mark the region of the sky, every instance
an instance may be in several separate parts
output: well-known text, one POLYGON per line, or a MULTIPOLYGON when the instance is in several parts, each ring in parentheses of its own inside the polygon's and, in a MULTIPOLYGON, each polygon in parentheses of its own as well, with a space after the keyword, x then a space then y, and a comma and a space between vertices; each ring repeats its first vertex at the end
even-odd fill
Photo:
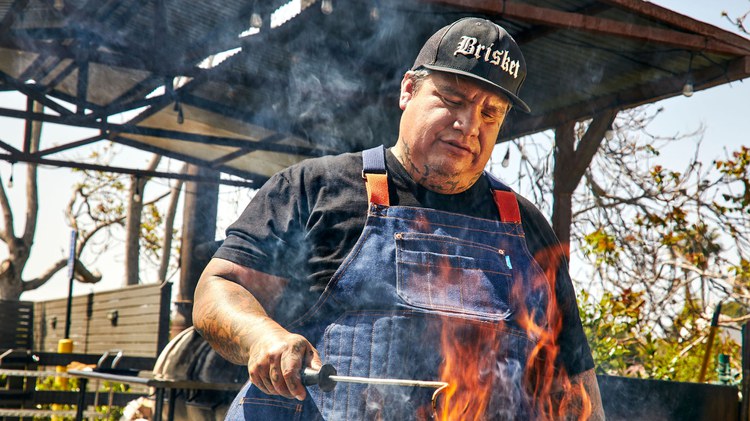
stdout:
MULTIPOLYGON (((726 151, 736 150, 742 145, 750 146, 750 79, 697 92, 690 98, 679 96, 655 104, 665 109, 650 126, 651 132, 666 135, 692 132, 701 126, 706 127, 700 157, 705 160, 723 157, 726 151)), ((54 261, 67 256, 70 231, 65 221, 64 210, 78 177, 68 168, 39 168, 40 216, 32 255, 24 273, 26 279, 39 275, 54 261)), ((652 2, 732 32, 739 32, 720 13, 725 9, 730 16, 739 16, 750 11, 750 0, 705 1, 701 0, 660 0, 652 2)), ((102 272, 105 278, 97 285, 74 283, 74 296, 96 291, 115 289, 122 286, 124 259, 123 250, 115 250, 101 256, 84 256, 91 267, 102 272)), ((0 177, 6 188, 16 216, 16 228, 19 233, 23 226, 25 164, 13 165, 0 160, 0 177), (12 172, 14 180, 13 187, 7 188, 8 179, 12 172)), ((222 188, 220 192, 219 222, 217 228, 217 238, 223 238, 223 231, 240 213, 251 197, 251 191, 235 188, 222 188)), ((62 270, 43 287, 23 294, 21 298, 25 300, 42 300, 65 297, 68 293, 67 270, 62 270)), ((43 130, 43 146, 84 138, 92 134, 85 130, 45 123, 43 130)), ((0 117, 0 139, 18 148, 23 137, 23 121, 0 117)), ((120 153, 113 164, 132 167, 145 167, 150 158, 149 154, 120 146, 120 153)), ((688 161, 693 151, 692 147, 675 147, 662 153, 665 167, 681 169, 688 161)), ((0 92, 0 105, 9 108, 23 109, 26 101, 20 95, 10 92, 0 92)), ((156 190, 162 190, 171 181, 162 179, 155 179, 150 190, 146 188, 145 199, 156 190)), ((177 171, 183 164, 173 160, 166 160, 159 170, 177 171)), ((65 153, 68 159, 82 158, 91 150, 84 148, 65 153)), ((141 277, 143 282, 156 282, 151 270, 141 277)), ((7 249, 0 244, 0 261, 7 256, 7 249)), ((501 145, 497 149, 497 153, 505 153, 506 147, 501 145)), ((508 167, 508 178, 514 178, 508 167)), ((120 231, 119 238, 125 237, 120 231)))

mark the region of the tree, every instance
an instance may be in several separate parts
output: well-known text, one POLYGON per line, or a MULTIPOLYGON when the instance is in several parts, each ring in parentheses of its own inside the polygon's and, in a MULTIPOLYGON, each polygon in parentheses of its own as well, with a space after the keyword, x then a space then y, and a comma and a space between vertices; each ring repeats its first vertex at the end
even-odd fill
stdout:
MULTIPOLYGON (((658 343, 658 348, 674 350, 674 355, 698 351, 708 332, 707 325, 714 306, 720 299, 732 304, 734 318, 723 317, 723 325, 747 319, 750 278, 749 250, 750 242, 750 151, 745 147, 707 165, 699 160, 701 130, 682 136, 659 137, 649 133, 648 125, 660 111, 647 107, 620 113, 614 125, 615 133, 612 140, 603 142, 573 196, 571 236, 578 257, 591 264, 592 272, 585 286, 590 290, 607 291, 607 300, 623 300, 637 303, 637 317, 626 318, 632 325, 623 342, 636 341, 648 349, 658 343), (696 142, 696 155, 680 170, 666 168, 657 162, 662 149, 677 142, 683 147, 692 140, 696 142)), ((523 157, 519 180, 532 181, 527 186, 538 199, 547 196, 555 189, 548 180, 553 156, 552 147, 540 151, 524 150, 525 141, 517 141, 517 146, 523 157)), ((591 122, 581 122, 571 128, 577 143, 581 142, 591 122)), ((669 370, 662 366, 644 370, 651 375, 666 377, 671 374, 691 371, 669 370)), ((601 341, 612 341, 616 334, 591 337, 595 350, 601 341)), ((592 298, 584 306, 601 307, 603 302, 592 298)), ((679 358, 669 364, 689 364, 690 358, 679 358)), ((624 364, 632 371, 637 364, 624 364)), ((597 313, 585 307, 587 314, 597 313)), ((644 351, 639 357, 651 355, 644 351)), ((642 359, 638 364, 647 367, 642 359)))
POLYGON ((722 11, 721 15, 725 18, 731 23, 736 26, 738 30, 746 34, 750 34, 750 33, 745 25, 745 22, 750 14, 750 10, 740 16, 734 17, 730 17, 726 11, 722 11))
MULTIPOLYGON (((140 237, 142 229, 143 206, 143 194, 148 180, 144 177, 130 176, 130 188, 127 200, 128 205, 125 228, 126 234, 125 244, 126 248, 125 257, 125 285, 136 285, 139 283, 140 237)), ((146 169, 152 171, 156 169, 161 159, 161 155, 154 154, 146 169)))
MULTIPOLYGON (((178 181, 170 190, 158 193, 155 197, 145 201, 148 178, 140 176, 131 176, 107 172, 84 170, 77 170, 81 175, 81 180, 75 187, 66 211, 70 225, 78 230, 83 241, 88 243, 92 258, 115 246, 124 246, 125 253, 123 285, 135 285, 140 282, 141 260, 145 259, 153 267, 159 266, 158 276, 161 281, 167 278, 172 248, 171 238, 177 234, 173 228, 176 210, 176 202, 179 197, 182 183, 178 181), (168 196, 172 196, 172 201, 165 216, 157 205, 168 196), (124 231, 124 238, 120 236, 124 231)), ((120 150, 111 143, 92 152, 88 158, 106 166, 120 150)), ((153 155, 146 169, 151 170, 156 168, 162 158, 158 155, 153 155)), ((176 262, 172 261, 174 270, 176 262)))
MULTIPOLYGON (((56 273, 66 266, 67 259, 63 258, 55 262, 41 275, 35 278, 27 280, 23 278, 23 272, 30 257, 36 231, 39 203, 37 184, 37 165, 28 163, 27 168, 26 189, 26 206, 24 228, 20 235, 16 234, 14 225, 15 217, 4 186, 0 179, 0 206, 3 216, 3 225, 0 231, 0 238, 5 244, 8 249, 9 255, 0 265, 0 299, 9 300, 18 300, 23 292, 35 289, 43 285, 56 273)), ((26 126, 26 136, 29 151, 33 152, 39 150, 42 126, 40 122, 32 122, 26 126)), ((75 276, 79 281, 91 283, 98 282, 101 278, 100 274, 91 272, 77 259, 75 265, 75 276)), ((43 113, 43 106, 35 102, 32 107, 35 113, 43 113)), ((79 243, 76 247, 78 257, 83 246, 79 243)))

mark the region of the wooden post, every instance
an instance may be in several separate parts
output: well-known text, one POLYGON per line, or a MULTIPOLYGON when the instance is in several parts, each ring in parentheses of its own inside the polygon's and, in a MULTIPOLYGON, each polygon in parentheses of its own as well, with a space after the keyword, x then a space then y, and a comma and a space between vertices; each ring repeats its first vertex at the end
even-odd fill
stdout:
MULTIPOLYGON (((199 278, 206 264, 205 260, 196 255, 195 250, 198 246, 215 240, 218 202, 218 183, 202 182, 186 182, 184 205, 181 250, 180 284, 176 304, 177 313, 172 321, 171 331, 172 337, 186 328, 192 325, 192 307, 194 292, 199 278)), ((209 178, 214 178, 218 182, 220 174, 218 171, 191 165, 188 170, 188 174, 209 178)))
POLYGON ((750 327, 749 329, 750 324, 747 323, 742 326, 742 382, 741 386, 742 394, 742 399, 740 403, 740 421, 746 421, 750 420, 750 327))

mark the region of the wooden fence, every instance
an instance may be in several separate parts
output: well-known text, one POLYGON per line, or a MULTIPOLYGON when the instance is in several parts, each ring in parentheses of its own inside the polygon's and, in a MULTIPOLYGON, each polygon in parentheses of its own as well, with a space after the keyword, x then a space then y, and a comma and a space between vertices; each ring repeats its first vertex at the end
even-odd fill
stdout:
POLYGON ((13 348, 16 349, 31 349, 33 338, 34 303, 22 301, 10 301, 0 300, 0 350, 13 348))
MULTIPOLYGON (((97 354, 119 349, 128 356, 156 357, 166 345, 169 339, 169 318, 171 295, 171 283, 132 286, 112 291, 93 293, 72 298, 70 338, 74 342, 74 353, 97 354)), ((57 348, 58 341, 64 337, 67 299, 58 299, 49 301, 34 303, 34 334, 32 350, 55 352, 57 348)))

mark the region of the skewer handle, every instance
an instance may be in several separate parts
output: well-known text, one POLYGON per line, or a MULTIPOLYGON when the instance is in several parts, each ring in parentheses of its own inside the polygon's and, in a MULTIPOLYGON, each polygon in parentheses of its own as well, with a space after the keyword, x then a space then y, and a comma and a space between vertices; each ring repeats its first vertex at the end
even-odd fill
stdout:
POLYGON ((331 375, 336 375, 337 373, 336 369, 330 364, 324 364, 320 370, 315 370, 309 367, 304 368, 301 374, 301 378, 302 384, 306 386, 317 385, 324 392, 331 392, 338 383, 330 378, 331 375))

